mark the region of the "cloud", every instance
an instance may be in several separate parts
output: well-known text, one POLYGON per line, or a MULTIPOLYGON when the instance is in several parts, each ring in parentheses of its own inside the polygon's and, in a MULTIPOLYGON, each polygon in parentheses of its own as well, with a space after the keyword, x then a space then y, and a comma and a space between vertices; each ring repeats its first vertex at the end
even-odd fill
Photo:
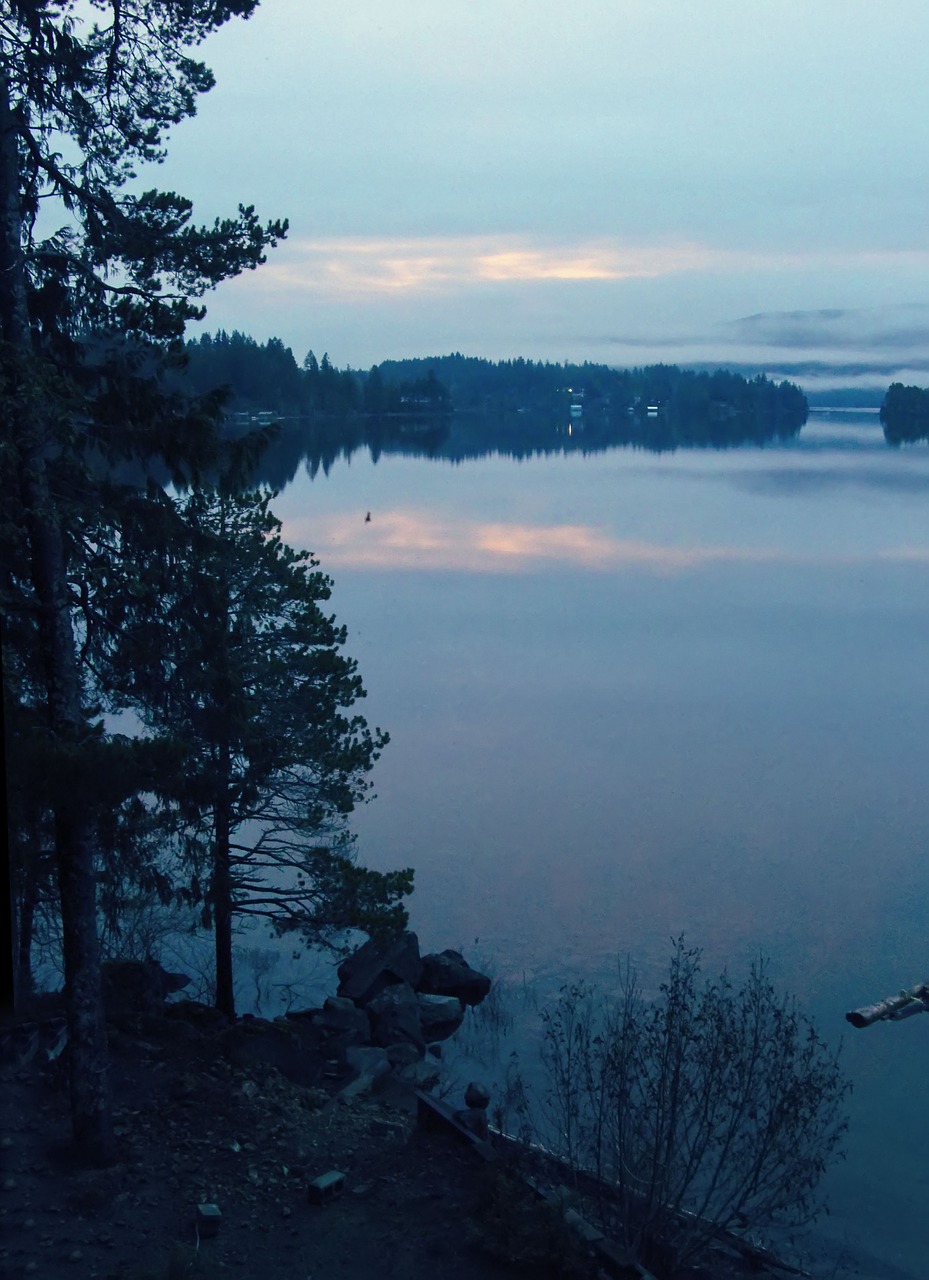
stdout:
POLYGON ((633 245, 593 239, 562 243, 530 237, 484 235, 370 239, 354 237, 294 241, 283 247, 262 270, 265 283, 288 292, 344 295, 436 292, 476 285, 521 284, 548 281, 615 281, 653 278, 701 269, 708 263, 709 251, 694 244, 633 245))
POLYGON ((686 329, 677 326, 664 332, 617 333, 587 337, 589 349, 607 349, 610 363, 621 364, 668 360, 697 369, 715 369, 721 365, 750 377, 762 371, 772 378, 797 380, 810 392, 852 387, 885 389, 891 380, 924 385, 929 365, 929 303, 909 303, 873 307, 767 311, 686 329))
POLYGON ((806 350, 816 349, 903 350, 924 349, 929 343, 929 305, 924 303, 875 308, 769 312, 741 318, 726 326, 732 339, 766 346, 806 350))
POLYGON ((615 334, 607 340, 617 345, 632 347, 695 347, 706 346, 731 348, 735 346, 810 352, 814 351, 913 352, 923 353, 929 345, 929 304, 915 303, 867 308, 776 311, 762 312, 713 325, 698 331, 679 330, 661 335, 615 334))
POLYGON ((209 327, 237 328, 247 309, 249 330, 275 334, 295 348, 322 347, 337 361, 365 367, 386 358, 455 350, 487 358, 588 359, 627 365, 668 361, 689 366, 708 361, 801 380, 811 390, 859 379, 869 388, 912 379, 905 371, 919 369, 929 349, 929 306, 774 310, 781 302, 849 295, 849 288, 834 289, 835 279, 871 282, 871 292, 888 297, 929 294, 929 252, 880 253, 834 249, 826 253, 720 247, 696 240, 634 240, 616 236, 546 236, 527 233, 316 237, 283 242, 258 273, 247 272, 226 284, 210 302, 209 327))
MULTIPOLYGON (((643 280, 692 274, 794 271, 809 266, 851 270, 878 265, 929 267, 929 251, 876 252, 871 251, 791 252, 717 247, 692 241, 636 243, 607 238, 558 240, 528 235, 473 235, 467 236, 297 239, 282 246, 262 269, 262 285, 276 292, 349 297, 368 294, 425 294, 485 285, 643 280)), ((874 320, 861 322, 866 312, 824 311, 762 313, 733 321, 712 334, 695 335, 694 341, 719 341, 720 337, 770 345, 799 346, 838 340, 864 326, 859 340, 873 336, 874 320)), ((918 318, 898 330, 885 330, 895 341, 924 340, 929 333, 929 308, 914 308, 918 318)), ((640 336, 627 341, 640 344, 647 341, 640 336)))
MULTIPOLYGON (((457 571, 504 574, 535 572, 558 566, 598 572, 636 570, 659 575, 674 574, 716 565, 859 563, 859 557, 796 553, 785 549, 719 545, 676 546, 615 537, 607 531, 586 525, 547 525, 441 517, 415 508, 397 508, 375 514, 370 523, 359 514, 286 520, 285 535, 293 545, 311 545, 322 558, 326 569, 457 571)), ((872 558, 879 561, 929 562, 929 553, 918 547, 879 550, 872 558)))

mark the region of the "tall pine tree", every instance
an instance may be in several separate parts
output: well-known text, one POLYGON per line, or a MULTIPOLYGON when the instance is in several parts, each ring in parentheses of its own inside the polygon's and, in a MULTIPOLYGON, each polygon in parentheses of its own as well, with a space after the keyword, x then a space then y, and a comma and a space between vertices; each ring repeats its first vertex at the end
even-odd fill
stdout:
POLYGON ((196 488, 184 497, 164 500, 165 533, 154 539, 148 531, 122 548, 137 577, 100 651, 113 704, 134 709, 150 732, 176 748, 183 760, 161 786, 161 799, 175 816, 177 841, 189 874, 189 892, 204 901, 204 918, 215 933, 217 1007, 234 1018, 232 939, 235 916, 259 917, 310 942, 336 944, 347 930, 389 933, 401 928, 407 918, 399 899, 412 890, 412 871, 378 873, 356 865, 344 819, 370 789, 366 777, 388 737, 348 711, 365 695, 355 662, 341 651, 347 634, 321 607, 330 597, 331 583, 308 554, 286 546, 266 495, 196 488))
POLYGON ((106 1034, 99 981, 92 792, 98 780, 102 725, 87 707, 81 652, 88 621, 75 606, 74 583, 81 578, 81 512, 101 509, 115 492, 100 480, 111 463, 159 459, 178 474, 190 474, 209 460, 216 443, 210 406, 192 405, 162 390, 161 373, 188 320, 203 313, 197 300, 215 283, 263 261, 264 249, 287 231, 284 223, 261 224, 250 206, 205 228, 193 224, 191 202, 174 193, 134 188, 137 167, 163 157, 167 130, 195 112, 197 97, 214 83, 207 67, 189 55, 206 36, 234 16, 249 17, 258 0, 93 0, 92 9, 69 0, 6 0, 0 11, 0 388, 2 392, 3 476, 17 496, 21 519, 4 572, 4 611, 19 622, 28 615, 40 657, 37 702, 53 772, 70 783, 52 789, 52 829, 61 912, 68 1025, 72 1124, 78 1146, 87 1157, 106 1161, 112 1150, 106 1034), (57 208, 60 227, 47 232, 57 208))

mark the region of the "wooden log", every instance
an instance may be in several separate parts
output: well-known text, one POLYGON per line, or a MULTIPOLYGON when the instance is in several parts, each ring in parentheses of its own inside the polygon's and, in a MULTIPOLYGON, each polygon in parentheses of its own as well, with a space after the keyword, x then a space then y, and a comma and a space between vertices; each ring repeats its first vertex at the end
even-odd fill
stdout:
POLYGON ((929 1011, 929 983, 923 982, 915 985, 910 989, 876 1003, 847 1012, 845 1018, 854 1027, 861 1029, 881 1020, 901 1020, 917 1013, 929 1011))

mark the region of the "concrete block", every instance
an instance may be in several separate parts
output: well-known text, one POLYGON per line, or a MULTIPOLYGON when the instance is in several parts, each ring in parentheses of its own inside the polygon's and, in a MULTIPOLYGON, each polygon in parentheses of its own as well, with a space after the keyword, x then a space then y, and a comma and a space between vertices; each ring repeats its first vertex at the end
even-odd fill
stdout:
POLYGON ((222 1217, 220 1209, 216 1204, 198 1204, 196 1213, 197 1227, 200 1238, 205 1239, 214 1237, 218 1234, 222 1217))
POLYGON ((330 1171, 312 1180, 308 1186, 308 1198, 311 1204, 322 1205, 340 1196, 344 1190, 345 1182, 345 1175, 338 1171, 330 1171))

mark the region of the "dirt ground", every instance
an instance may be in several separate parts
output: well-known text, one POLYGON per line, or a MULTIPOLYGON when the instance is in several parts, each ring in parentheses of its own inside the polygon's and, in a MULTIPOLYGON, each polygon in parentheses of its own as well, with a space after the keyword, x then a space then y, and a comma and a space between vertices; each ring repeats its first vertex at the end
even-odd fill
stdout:
MULTIPOLYGON (((563 1216, 508 1174, 505 1151, 488 1164, 461 1140, 417 1126, 415 1091, 394 1077, 377 1096, 365 1091, 347 1101, 342 1092, 347 1081, 332 1069, 332 1059, 303 1045, 303 1079, 294 1082, 293 1062, 269 1065, 284 1035, 271 1024, 245 1023, 224 1031, 161 1015, 110 1027, 117 1160, 109 1169, 80 1168, 70 1155, 68 1108, 62 1060, 49 1063, 44 1045, 27 1064, 15 1057, 0 1063, 0 1280, 218 1280, 496 1280, 516 1276, 600 1280, 609 1273, 563 1216), (339 1193, 322 1204, 311 1203, 310 1184, 331 1171, 345 1176, 339 1193), (197 1207, 215 1204, 222 1215, 215 1237, 197 1229, 197 1207)), ((786 1272, 730 1260, 691 1272, 687 1280, 786 1279, 786 1272)), ((833 1277, 859 1274, 836 1266, 833 1277)))
POLYGON ((413 1090, 396 1084, 377 1097, 362 1095, 346 1105, 333 1096, 339 1082, 303 1087, 263 1064, 242 1066, 215 1055, 209 1037, 193 1043, 166 1020, 161 1028, 149 1022, 143 1036, 115 1035, 112 1071, 117 1162, 103 1170, 79 1169, 69 1157, 67 1100, 60 1067, 8 1064, 0 1069, 2 1135, 0 1149, 0 1273, 5 1280, 34 1276, 49 1280, 178 1280, 188 1276, 288 1280, 489 1280, 515 1275, 596 1275, 582 1254, 569 1265, 549 1247, 517 1269, 501 1260, 511 1245, 497 1209, 497 1175, 457 1140, 417 1130, 413 1090), (322 1206, 309 1203, 308 1183, 331 1170, 344 1174, 344 1190, 322 1206), (215 1238, 199 1238, 196 1206, 215 1203, 222 1216, 215 1238))

